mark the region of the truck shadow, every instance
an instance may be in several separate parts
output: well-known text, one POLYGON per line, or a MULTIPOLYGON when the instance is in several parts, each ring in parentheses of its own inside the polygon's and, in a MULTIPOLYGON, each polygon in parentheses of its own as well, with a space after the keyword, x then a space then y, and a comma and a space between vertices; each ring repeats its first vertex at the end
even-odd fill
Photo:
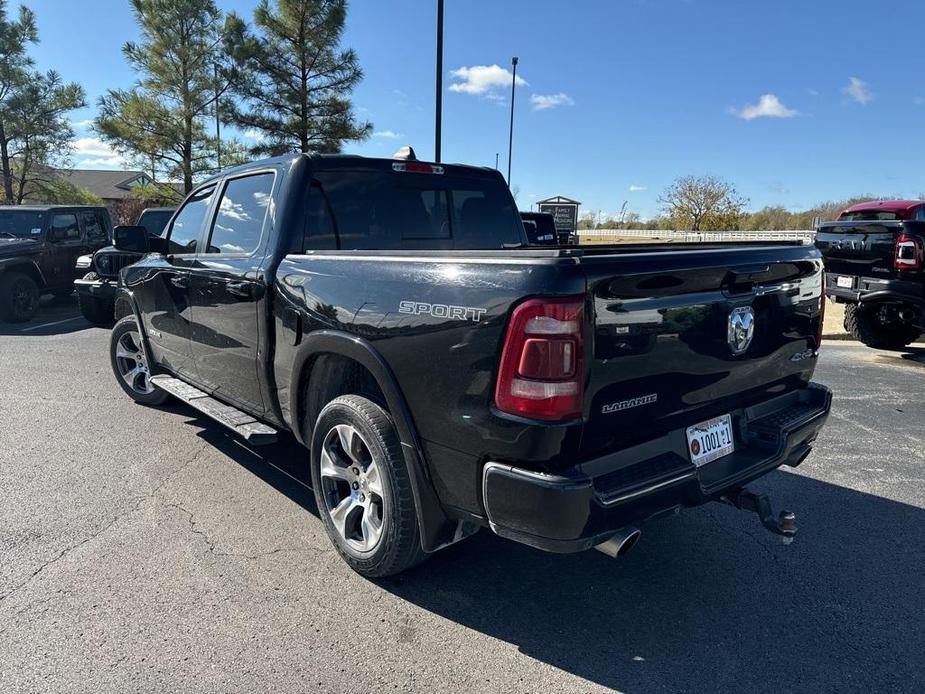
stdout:
POLYGON ((63 297, 58 297, 47 295, 41 297, 38 311, 31 321, 23 323, 8 323, 0 320, 0 336, 45 336, 67 334, 95 327, 82 316, 76 302, 76 294, 63 297))
MULTIPOLYGON (((800 531, 793 545, 785 546, 763 530, 754 516, 714 504, 647 525, 639 545, 624 559, 612 560, 594 551, 575 555, 552 555, 497 538, 487 531, 443 551, 405 574, 376 581, 381 588, 419 608, 516 647, 520 653, 601 686, 626 691, 924 691, 925 682, 920 656, 925 652, 922 619, 925 614, 925 510, 789 472, 777 472, 752 485, 797 512, 800 531)), ((251 448, 202 421, 201 437, 317 517, 307 471, 305 450, 287 434, 275 445, 251 448)), ((540 687, 524 682, 525 691, 540 687)))

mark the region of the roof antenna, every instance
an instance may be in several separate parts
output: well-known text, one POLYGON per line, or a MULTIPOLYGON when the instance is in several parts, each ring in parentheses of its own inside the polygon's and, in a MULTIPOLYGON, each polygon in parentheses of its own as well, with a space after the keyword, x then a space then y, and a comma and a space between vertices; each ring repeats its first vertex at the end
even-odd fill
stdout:
POLYGON ((393 158, 399 160, 414 161, 418 160, 413 149, 411 146, 404 146, 394 153, 393 158))

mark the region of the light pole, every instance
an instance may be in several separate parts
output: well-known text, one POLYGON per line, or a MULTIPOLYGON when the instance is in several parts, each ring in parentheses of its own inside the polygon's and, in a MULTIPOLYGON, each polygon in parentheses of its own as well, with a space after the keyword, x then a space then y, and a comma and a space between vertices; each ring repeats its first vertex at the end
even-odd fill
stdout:
POLYGON ((512 58, 512 66, 513 70, 512 79, 512 92, 510 110, 509 150, 508 159, 508 170, 507 181, 510 188, 511 182, 511 163, 512 147, 513 133, 514 111, 514 100, 516 84, 516 71, 518 62, 518 58, 516 56, 512 58))
POLYGON ((499 166, 499 153, 496 153, 495 165, 495 169, 498 170, 499 166))
POLYGON ((444 0, 438 0, 437 7, 437 31, 436 82, 435 134, 435 162, 441 163, 442 109, 442 84, 443 62, 443 36, 444 0))

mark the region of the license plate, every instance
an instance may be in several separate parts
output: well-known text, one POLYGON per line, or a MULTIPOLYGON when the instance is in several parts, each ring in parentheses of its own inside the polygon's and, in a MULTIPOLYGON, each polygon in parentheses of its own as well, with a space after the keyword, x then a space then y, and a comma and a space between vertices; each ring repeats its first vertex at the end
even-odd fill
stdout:
POLYGON ((688 448, 692 462, 698 467, 734 452, 733 432, 730 415, 723 415, 688 428, 687 432, 688 448))
POLYGON ((836 285, 841 288, 849 288, 849 289, 853 287, 853 277, 847 276, 838 276, 836 280, 836 285))

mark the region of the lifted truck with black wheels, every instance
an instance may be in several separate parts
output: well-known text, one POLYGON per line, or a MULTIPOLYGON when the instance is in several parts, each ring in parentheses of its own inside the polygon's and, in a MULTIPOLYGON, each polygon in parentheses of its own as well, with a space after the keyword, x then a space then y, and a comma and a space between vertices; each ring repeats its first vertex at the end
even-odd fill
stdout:
MULTIPOLYGON (((74 281, 79 308, 83 316, 90 322, 96 325, 110 325, 130 311, 128 304, 123 301, 117 307, 116 299, 119 271, 142 257, 142 252, 115 248, 115 246, 105 246, 94 253, 78 257, 76 264, 76 271, 78 275, 84 274, 74 281)), ((171 207, 145 208, 141 213, 135 225, 144 229, 149 236, 156 237, 161 235, 175 209, 171 207)))
POLYGON ((925 330, 925 208, 925 201, 887 200, 857 204, 844 211, 836 221, 823 223, 818 228, 815 243, 822 253, 825 263, 827 296, 836 302, 846 304, 844 328, 854 337, 867 346, 883 349, 900 349, 917 340, 925 330))
POLYGON ((132 312, 118 323, 110 346, 115 375, 135 400, 142 401, 152 386, 211 416, 253 445, 272 441, 279 430, 289 430, 305 447, 318 508, 329 538, 352 568, 368 577, 394 574, 483 527, 511 539, 557 553, 596 548, 615 556, 627 552, 646 520, 717 500, 757 513, 763 525, 789 541, 795 532, 793 513, 774 515, 767 497, 749 492, 745 484, 783 465, 797 466, 806 458, 830 410, 830 392, 812 381, 822 327, 822 260, 816 248, 788 242, 530 248, 513 199, 500 174, 492 169, 420 162, 409 153, 393 160, 334 155, 297 155, 263 161, 230 170, 196 188, 174 215, 162 239, 127 230, 116 235, 116 247, 148 242, 148 254, 120 272, 121 290, 132 312))
POLYGON ((109 243, 111 228, 109 213, 106 208, 85 206, 15 206, 0 208, 0 319, 10 322, 27 322, 37 313, 40 294, 47 293, 63 297, 74 291, 72 284, 75 278, 75 261, 79 256, 93 252, 109 243))

